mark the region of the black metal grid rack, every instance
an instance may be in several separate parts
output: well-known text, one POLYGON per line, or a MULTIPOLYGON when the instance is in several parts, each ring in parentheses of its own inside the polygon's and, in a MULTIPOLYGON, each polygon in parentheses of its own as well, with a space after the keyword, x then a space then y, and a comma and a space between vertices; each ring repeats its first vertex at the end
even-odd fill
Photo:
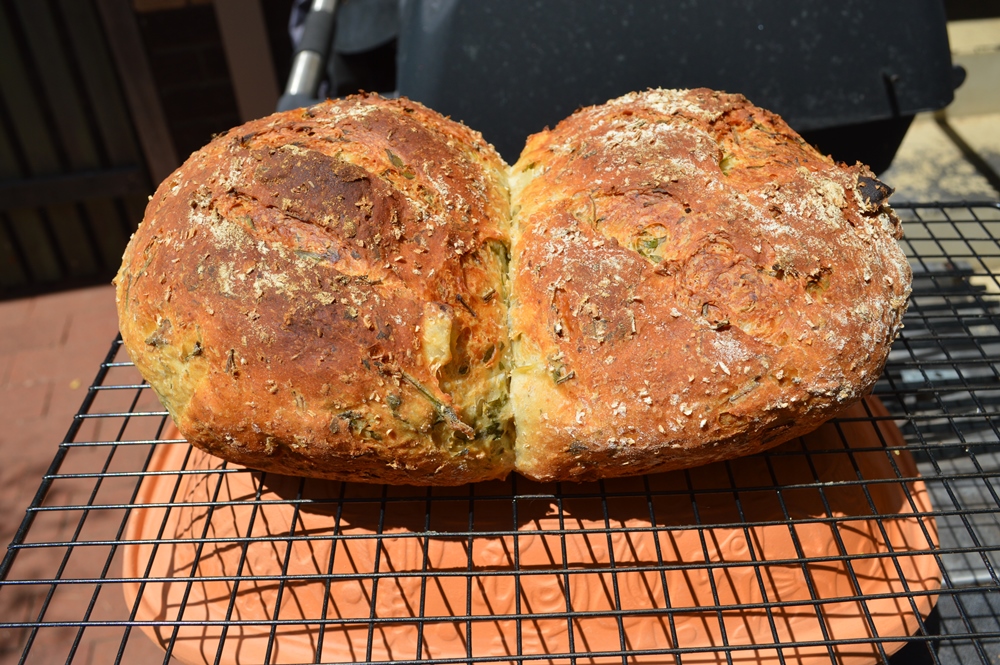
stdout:
MULTIPOLYGON (((882 484, 900 486, 910 509, 916 509, 898 453, 911 452, 929 495, 940 541, 930 556, 942 576, 941 589, 922 590, 902 579, 902 588, 882 592, 906 612, 931 599, 937 608, 890 648, 873 631, 866 597, 853 638, 821 628, 806 644, 780 638, 781 612, 793 606, 831 613, 835 608, 816 596, 801 560, 765 561, 751 551, 750 563, 709 562, 707 530, 698 510, 720 494, 659 485, 648 478, 580 485, 538 485, 519 478, 455 490, 341 485, 324 499, 311 498, 305 480, 268 495, 266 476, 229 468, 164 470, 156 466, 157 450, 189 450, 182 441, 162 439, 169 418, 128 361, 119 341, 114 343, 39 488, 0 568, 0 634, 18 663, 125 663, 170 660, 142 632, 156 629, 169 650, 176 651, 191 627, 217 637, 201 654, 206 662, 223 662, 231 656, 226 645, 252 629, 261 631, 258 660, 291 662, 276 635, 292 626, 312 635, 314 652, 295 662, 333 659, 323 647, 349 633, 357 638, 345 653, 358 661, 572 663, 707 662, 707 648, 686 645, 678 625, 694 610, 669 604, 679 590, 665 587, 668 573, 712 568, 710 600, 701 610, 704 622, 720 621, 724 612, 745 610, 763 618, 764 642, 780 641, 773 662, 796 662, 796 649, 818 649, 813 662, 832 660, 849 644, 869 645, 873 662, 906 642, 891 662, 1000 663, 1000 429, 1000 204, 916 204, 897 206, 907 232, 902 243, 914 269, 914 291, 905 326, 875 391, 891 415, 866 417, 865 421, 895 421, 903 435, 898 445, 885 437, 872 452, 886 459, 897 476, 876 481, 861 477, 835 484, 820 479, 823 451, 799 451, 815 477, 792 488, 778 484, 728 491, 737 510, 727 526, 742 532, 760 526, 778 526, 793 535, 804 522, 827 525, 834 534, 850 525, 828 502, 840 486, 861 490, 873 511, 853 518, 884 532, 890 516, 877 513, 871 498, 882 484), (261 619, 249 619, 235 593, 216 599, 225 614, 205 617, 190 607, 198 591, 191 570, 174 571, 183 591, 174 614, 162 620, 143 616, 142 597, 167 596, 161 574, 140 562, 145 584, 122 577, 123 561, 137 544, 157 551, 180 543, 165 531, 169 515, 185 510, 176 488, 169 501, 154 507, 142 504, 142 483, 156 476, 177 488, 197 475, 207 493, 189 543, 196 559, 213 548, 234 550, 237 569, 218 571, 212 579, 233 588, 266 585, 271 604, 261 619), (648 533, 658 537, 686 527, 699 535, 704 556, 669 562, 658 548, 656 561, 629 564, 617 559, 612 539, 648 533), (765 597, 743 608, 725 602, 718 582, 739 564, 765 597), (645 584, 663 584, 663 604, 640 609, 622 606, 623 579, 639 567, 645 584), (767 597, 764 581, 778 564, 796 573, 809 592, 804 602, 767 597), (290 553, 293 542, 321 546, 329 553, 314 575, 295 578, 290 553), (494 589, 511 588, 511 607, 473 612, 473 587, 492 576, 494 589), (586 530, 587 544, 606 542, 609 560, 590 566, 578 566, 565 543, 586 530), (784 518, 762 525, 743 511, 753 493, 775 496, 784 518), (320 595, 323 611, 305 621, 281 614, 307 587, 320 595), (468 560, 456 569, 438 569, 429 552, 443 541, 458 543, 468 560), (568 589, 581 593, 577 579, 600 588, 607 607, 579 613, 568 589), (457 588, 466 605, 450 607, 451 620, 432 615, 430 598, 444 588, 457 588), (552 568, 524 565, 526 542, 543 531, 552 568), (827 510, 806 520, 794 513, 794 490, 811 490, 827 510), (159 521, 152 538, 128 542, 128 522, 147 510, 159 521), (429 647, 435 630, 446 623, 460 642, 459 654, 443 656, 429 647), (536 613, 527 600, 531 591, 545 587, 562 598, 561 609, 536 613), (356 585, 364 612, 347 616, 331 610, 346 592, 342 582, 356 585), (375 560, 346 573, 336 562, 349 558, 357 542, 372 545, 375 560), (263 544, 275 553, 278 571, 256 578, 253 550, 263 544), (502 542, 507 565, 493 568, 474 558, 489 540, 502 542), (546 653, 528 644, 545 621, 564 633, 546 653), (279 504, 292 513, 289 526, 260 528, 265 509, 279 504), (332 527, 323 532, 301 528, 300 511, 326 513, 332 527), (671 495, 689 508, 683 517, 656 515, 660 500, 671 495), (483 653, 476 637, 502 624, 501 649, 483 653), (623 500, 646 510, 646 527, 616 516, 623 500), (415 554, 409 569, 390 559, 391 547, 407 540, 415 554), (250 525, 232 538, 224 528, 235 510, 249 511, 250 525), (667 637, 651 647, 633 632, 644 621, 667 637), (251 494, 220 496, 219 487, 242 477, 251 494), (596 519, 583 528, 572 506, 587 500, 596 519), (407 634, 386 656, 379 646, 393 629, 407 634), (506 529, 478 522, 484 513, 506 515, 506 529), (467 526, 441 529, 443 514, 467 526), (364 514, 371 530, 351 531, 364 514), (399 593, 406 579, 413 597, 399 593)), ((910 553, 891 551, 850 554, 838 549, 824 559, 852 570, 873 557, 900 573, 910 553)), ((724 662, 739 662, 750 652, 726 637, 710 650, 724 662)), ((732 481, 747 462, 732 462, 722 466, 732 481)), ((768 469, 787 451, 763 454, 768 469)), ((852 572, 850 588, 862 588, 852 572)))

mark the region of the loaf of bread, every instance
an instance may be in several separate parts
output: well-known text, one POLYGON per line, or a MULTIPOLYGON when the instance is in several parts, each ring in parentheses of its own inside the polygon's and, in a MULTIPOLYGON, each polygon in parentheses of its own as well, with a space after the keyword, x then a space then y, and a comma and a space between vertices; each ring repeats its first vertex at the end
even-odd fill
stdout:
POLYGON ((521 473, 541 479, 587 479, 687 467, 756 452, 810 431, 868 393, 880 374, 907 304, 912 273, 898 243, 901 223, 884 202, 889 192, 865 166, 840 166, 808 145, 778 117, 750 104, 744 97, 706 90, 674 91, 652 90, 579 111, 553 129, 533 136, 512 170, 511 331, 515 351, 511 387, 517 429, 516 466, 521 473))
POLYGON ((397 483, 455 484, 505 476, 513 467, 513 424, 508 402, 507 254, 509 210, 505 164, 481 136, 414 103, 358 97, 253 121, 218 137, 195 154, 156 190, 116 279, 121 335, 132 359, 190 442, 224 459, 284 474, 397 483))
POLYGON ((375 482, 448 485, 505 477, 512 469, 537 480, 584 480, 685 467, 755 452, 813 429, 870 391, 883 367, 906 306, 911 273, 897 242, 901 223, 884 202, 889 192, 866 167, 838 165, 803 142, 783 121, 737 96, 708 91, 651 90, 583 110, 531 139, 511 172, 480 135, 411 101, 358 96, 256 120, 216 138, 161 184, 127 250, 116 282, 121 333, 131 357, 191 443, 225 459, 276 473, 375 482))

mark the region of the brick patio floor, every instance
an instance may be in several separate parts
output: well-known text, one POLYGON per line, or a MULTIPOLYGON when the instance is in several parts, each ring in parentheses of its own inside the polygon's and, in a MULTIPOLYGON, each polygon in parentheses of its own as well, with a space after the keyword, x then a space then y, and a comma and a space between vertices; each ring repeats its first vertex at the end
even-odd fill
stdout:
MULTIPOLYGON (((0 461, 0 541, 6 549, 70 426, 118 331, 113 289, 110 285, 0 303, 0 461)), ((0 610, 0 620, 32 621, 49 587, 35 585, 12 589, 0 610)), ((119 649, 120 631, 101 629, 87 631, 77 648, 74 663, 104 662, 119 649)), ((40 635, 31 647, 28 663, 65 662, 67 646, 73 642, 77 629, 69 627, 40 635)), ((55 596, 45 618, 50 621, 60 616, 77 621, 92 599, 92 587, 72 585, 55 596)), ((92 617, 127 618, 128 611, 117 587, 97 596, 92 617)), ((28 635, 27 631, 0 630, 0 665, 18 662, 28 635)), ((163 652, 139 633, 130 639, 126 662, 133 663, 162 662, 163 652)), ((28 570, 37 570, 40 577, 49 577, 64 553, 60 549, 31 551, 28 570)), ((104 562, 103 552, 94 551, 91 562, 71 561, 67 573, 104 562)), ((36 520, 31 533, 44 528, 44 520, 36 520)))
POLYGON ((0 470, 0 542, 9 543, 40 480, 53 458, 69 427, 117 332, 113 286, 108 285, 0 303, 0 459, 4 460, 0 470))

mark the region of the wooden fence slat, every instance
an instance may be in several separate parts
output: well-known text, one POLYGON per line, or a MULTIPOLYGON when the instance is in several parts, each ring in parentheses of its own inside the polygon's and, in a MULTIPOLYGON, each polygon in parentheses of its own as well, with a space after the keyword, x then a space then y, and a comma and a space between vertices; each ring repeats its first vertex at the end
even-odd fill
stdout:
POLYGON ((131 196, 122 198, 122 203, 130 224, 129 234, 135 231, 138 227, 144 216, 146 207, 149 201, 148 197, 144 196, 131 196))
POLYGON ((259 0, 215 0, 214 5, 230 74, 233 84, 241 120, 246 121, 266 116, 274 112, 279 94, 263 12, 259 0))
MULTIPOLYGON (((5 219, 0 224, 0 285, 5 286, 21 285, 27 283, 28 277, 22 257, 5 219)), ((18 173, 17 161, 7 133, 7 123, 0 123, 0 181, 4 180, 6 174, 18 173)), ((3 111, 2 105, 0 111, 3 111)))
POLYGON ((108 199, 88 201, 82 204, 89 219, 102 268, 111 271, 116 270, 121 262, 122 255, 128 240, 128 235, 124 232, 119 219, 119 212, 113 202, 108 199))
MULTIPOLYGON (((30 148, 21 150, 28 169, 37 173, 54 173, 60 170, 59 157, 46 129, 42 111, 28 77, 24 63, 18 50, 11 22, 5 5, 0 5, 0 90, 13 134, 8 140, 30 148)), ((60 261, 45 221, 37 211, 28 209, 10 210, 6 216, 6 226, 12 235, 11 241, 19 247, 25 264, 21 267, 30 281, 55 281, 63 277, 60 261)), ((0 178, 11 179, 25 176, 16 160, 9 159, 0 163, 0 178)), ((10 148, 11 155, 16 149, 12 144, 10 148)))
MULTIPOLYGON (((23 146, 30 146, 30 150, 23 151, 32 175, 58 173, 60 169, 59 158, 46 126, 42 109, 31 85, 21 56, 16 47, 16 43, 9 17, 0 4, 0 92, 3 96, 18 142, 23 146)), ((0 173, 0 177, 24 177, 28 174, 19 171, 12 173, 0 173)))
MULTIPOLYGON (((0 286, 13 286, 28 283, 28 276, 25 263, 17 246, 6 220, 0 217, 0 286)), ((8 136, 9 123, 5 121, 7 115, 5 105, 0 97, 0 182, 10 175, 19 173, 17 161, 11 142, 12 137, 8 136)), ((0 5, 0 14, 4 10, 0 5)), ((0 202, 4 198, 0 194, 0 202)))
POLYGON ((6 222, 0 216, 0 287, 22 286, 28 282, 27 276, 23 270, 18 252, 9 233, 6 222))
MULTIPOLYGON (((86 101, 74 75, 65 44, 56 26, 48 0, 15 0, 23 33, 48 103, 53 124, 67 158, 70 171, 99 169, 101 160, 85 107, 86 101)), ((93 232, 76 206, 69 204, 45 205, 46 215, 64 265, 67 276, 88 276, 98 272, 97 250, 93 232)))
POLYGON ((103 144, 112 166, 140 165, 142 161, 141 154, 123 95, 116 76, 113 63, 93 6, 89 0, 60 0, 59 4, 70 38, 73 56, 77 60, 86 90, 87 99, 93 110, 103 144))
POLYGON ((60 265, 60 261, 54 250, 54 244, 45 228, 45 223, 38 211, 31 209, 19 209, 6 212, 8 223, 25 258, 32 282, 55 282, 64 276, 60 265))
POLYGON ((64 263, 66 276, 75 277, 90 276, 97 272, 98 268, 91 236, 87 233, 87 228, 74 204, 47 205, 44 210, 49 220, 58 249, 64 263))
POLYGON ((124 88, 125 94, 153 182, 159 182, 164 179, 180 164, 153 81, 152 73, 133 12, 127 0, 96 0, 96 5, 124 88))
MULTIPOLYGON (((30 56, 37 68, 39 83, 47 98, 41 102, 49 104, 53 124, 69 162, 67 166, 72 170, 97 169, 101 165, 97 149, 88 123, 78 87, 70 70, 66 51, 54 24, 47 0, 14 0, 20 17, 20 26, 31 52, 30 56)), ((34 175, 48 175, 39 172, 34 175)))

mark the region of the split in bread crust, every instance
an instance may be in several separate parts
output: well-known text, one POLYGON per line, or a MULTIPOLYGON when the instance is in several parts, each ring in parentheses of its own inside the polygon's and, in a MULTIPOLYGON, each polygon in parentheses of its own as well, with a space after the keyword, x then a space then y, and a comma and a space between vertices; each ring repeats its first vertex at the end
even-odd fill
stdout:
POLYGON ((190 442, 228 460, 279 473, 376 482, 450 485, 506 476, 512 469, 539 480, 589 479, 684 467, 755 452, 810 430, 869 392, 881 371, 906 306, 911 272, 896 242, 902 231, 879 183, 866 167, 837 165, 803 142, 782 120, 737 96, 714 92, 651 90, 583 110, 530 140, 511 172, 480 135, 411 101, 352 97, 251 122, 213 140, 161 185, 127 251, 117 279, 121 335, 133 359, 190 442))

